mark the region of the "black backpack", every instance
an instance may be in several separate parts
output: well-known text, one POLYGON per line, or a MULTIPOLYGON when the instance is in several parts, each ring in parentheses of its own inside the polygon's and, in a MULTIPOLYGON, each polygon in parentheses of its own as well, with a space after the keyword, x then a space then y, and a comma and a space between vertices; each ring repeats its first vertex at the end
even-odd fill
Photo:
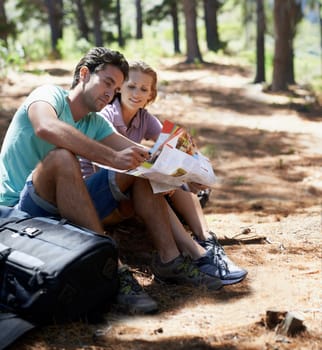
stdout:
POLYGON ((0 308, 1 312, 0 317, 0 349, 2 349, 26 331, 38 325, 76 320, 112 301, 116 295, 118 290, 117 265, 118 261, 118 251, 115 243, 110 237, 99 235, 86 229, 72 225, 64 220, 40 217, 29 217, 26 213, 0 206, 0 308), (22 333, 17 335, 17 328, 21 328, 22 333), (11 326, 15 324, 16 332, 11 326))

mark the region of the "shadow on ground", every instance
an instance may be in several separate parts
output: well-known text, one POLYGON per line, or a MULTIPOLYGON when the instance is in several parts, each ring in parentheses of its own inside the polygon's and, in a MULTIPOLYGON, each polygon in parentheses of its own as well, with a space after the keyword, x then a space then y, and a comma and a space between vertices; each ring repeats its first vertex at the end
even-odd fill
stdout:
POLYGON ((274 110, 279 110, 283 109, 298 112, 300 117, 306 120, 312 120, 317 121, 322 119, 322 106, 319 102, 319 98, 310 86, 303 86, 295 85, 289 87, 289 91, 279 92, 271 92, 266 84, 258 85, 257 91, 251 88, 256 86, 253 82, 252 72, 247 68, 231 64, 207 63, 195 64, 178 63, 166 68, 170 71, 178 72, 178 79, 174 79, 170 82, 166 81, 160 82, 160 90, 168 93, 184 95, 190 96, 194 101, 195 107, 208 108, 224 108, 232 112, 248 115, 257 115, 269 117, 274 110), (223 76, 233 80, 236 76, 241 77, 248 82, 237 86, 223 86, 214 82, 218 76, 219 81, 223 76), (269 102, 269 96, 281 97, 278 101, 282 98, 283 102, 274 102, 274 98, 269 102), (198 74, 195 78, 189 74, 194 71, 202 71, 204 74, 198 74), (210 76, 214 78, 210 83, 209 79, 210 76), (250 95, 248 90, 253 91, 250 95))

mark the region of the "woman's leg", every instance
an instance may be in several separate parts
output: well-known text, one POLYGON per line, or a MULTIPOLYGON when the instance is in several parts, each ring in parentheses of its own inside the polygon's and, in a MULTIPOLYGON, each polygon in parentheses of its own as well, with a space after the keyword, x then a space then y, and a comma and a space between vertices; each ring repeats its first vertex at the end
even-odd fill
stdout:
POLYGON ((201 206, 198 197, 194 193, 178 189, 174 193, 170 198, 170 202, 175 211, 182 217, 189 227, 192 232, 201 240, 205 240, 210 237, 208 224, 205 217, 201 206))
POLYGON ((193 260, 197 259, 206 254, 206 250, 194 241, 189 233, 185 229, 170 205, 168 205, 168 209, 171 226, 174 237, 179 250, 184 253, 190 256, 193 260))

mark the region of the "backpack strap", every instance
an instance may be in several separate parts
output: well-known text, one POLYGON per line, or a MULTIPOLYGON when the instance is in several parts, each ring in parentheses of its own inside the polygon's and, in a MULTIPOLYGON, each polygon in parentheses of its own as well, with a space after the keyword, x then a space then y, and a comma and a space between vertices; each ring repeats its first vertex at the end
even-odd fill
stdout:
POLYGON ((36 327, 36 325, 31 323, 15 314, 11 313, 4 313, 0 312, 0 330, 1 328, 0 337, 0 350, 3 350, 10 345, 20 337, 30 330, 36 327))

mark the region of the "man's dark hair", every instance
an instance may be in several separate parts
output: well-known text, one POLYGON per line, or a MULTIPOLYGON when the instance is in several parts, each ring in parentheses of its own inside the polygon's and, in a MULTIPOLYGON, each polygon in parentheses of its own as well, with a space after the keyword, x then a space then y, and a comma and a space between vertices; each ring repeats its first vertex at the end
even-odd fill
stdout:
POLYGON ((103 47, 95 47, 90 49, 86 55, 80 60, 75 69, 74 73, 73 82, 71 88, 74 88, 78 84, 80 76, 80 70, 82 66, 86 66, 91 73, 97 72, 105 69, 106 65, 111 65, 115 66, 119 68, 123 74, 125 81, 128 77, 129 66, 127 61, 124 56, 120 52, 116 51, 103 47))

